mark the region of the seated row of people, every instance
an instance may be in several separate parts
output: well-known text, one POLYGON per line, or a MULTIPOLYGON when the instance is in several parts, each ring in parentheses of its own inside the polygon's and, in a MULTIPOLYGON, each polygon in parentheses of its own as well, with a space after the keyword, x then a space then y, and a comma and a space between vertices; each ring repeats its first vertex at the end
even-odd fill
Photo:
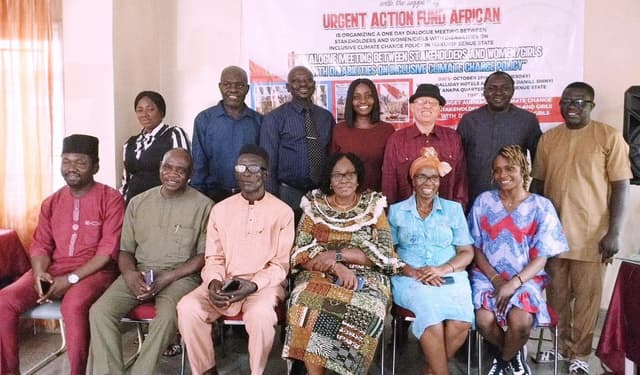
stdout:
POLYGON ((85 373, 91 327, 91 374, 124 373, 119 322, 135 306, 153 300, 157 312, 132 373, 153 373, 160 354, 179 326, 185 341, 193 374, 217 373, 210 326, 218 317, 243 312, 248 333, 251 373, 262 374, 266 366, 277 323, 274 307, 285 298, 282 283, 288 276, 290 261, 295 284, 288 303, 287 333, 282 357, 303 361, 310 374, 323 373, 326 368, 340 373, 366 373, 372 361, 391 301, 416 313, 413 332, 420 341, 427 360, 426 373, 447 373, 447 361, 463 342, 476 313, 481 332, 498 348, 493 364, 528 373, 521 349, 533 323, 546 323, 549 317, 540 293, 547 277, 542 268, 546 259, 567 249, 555 211, 547 200, 524 190, 528 173, 526 159, 517 145, 505 148, 494 162, 494 175, 501 189, 480 196, 469 217, 471 236, 460 204, 437 197, 440 178, 450 172, 450 165, 439 160, 434 148, 425 148, 409 169, 415 193, 408 199, 391 206, 388 221, 385 214, 386 200, 381 193, 357 189, 364 180, 364 165, 355 154, 335 153, 330 159, 321 178, 321 189, 310 192, 302 199, 303 217, 294 240, 294 223, 291 209, 264 189, 269 157, 258 145, 244 146, 234 167, 241 192, 215 205, 186 184, 193 168, 190 154, 183 149, 172 149, 164 155, 160 170, 161 185, 132 198, 123 216, 123 203, 116 191, 92 180, 98 167, 96 138, 77 134, 64 139, 61 170, 67 185, 44 202, 31 253, 33 269, 0 293, 3 323, 2 373, 18 373, 17 318, 32 305, 60 298, 67 329, 71 374, 85 373), (477 267, 472 272, 473 297, 465 269, 473 258, 472 244, 476 250, 477 267), (111 284, 116 275, 111 261, 117 259, 121 275, 111 284), (46 293, 36 287, 41 281, 52 284, 46 293), (231 290, 222 284, 231 280, 236 284, 231 290), (120 244, 116 241, 122 224, 120 244), (506 334, 498 327, 508 325, 506 334))
POLYGON ((450 164, 440 161, 433 147, 423 148, 422 155, 411 163, 409 171, 413 192, 410 198, 390 206, 388 222, 385 215, 386 198, 378 192, 360 192, 357 187, 363 180, 363 165, 355 155, 337 153, 330 158, 320 190, 312 191, 302 199, 303 216, 297 232, 292 258, 295 287, 291 295, 286 340, 282 356, 303 361, 309 374, 319 374, 328 369, 344 374, 367 374, 381 334, 390 300, 415 314, 412 331, 420 343, 426 359, 424 374, 448 374, 447 363, 464 342, 468 331, 475 320, 480 331, 495 347, 490 374, 502 374, 509 370, 516 374, 529 374, 525 345, 532 326, 549 324, 549 314, 541 293, 548 280, 544 267, 546 260, 568 250, 559 220, 551 203, 543 197, 527 192, 529 163, 518 145, 503 147, 493 163, 493 175, 500 189, 481 194, 472 209, 467 222, 461 204, 438 197, 440 178, 451 171, 450 164), (466 269, 475 257, 476 261, 469 278, 466 269))

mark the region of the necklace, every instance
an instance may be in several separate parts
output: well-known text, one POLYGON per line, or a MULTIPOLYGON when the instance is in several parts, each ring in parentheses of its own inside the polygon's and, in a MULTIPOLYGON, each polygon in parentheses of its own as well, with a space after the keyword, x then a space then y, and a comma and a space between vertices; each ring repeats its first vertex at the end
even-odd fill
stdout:
POLYGON ((332 197, 333 204, 330 204, 342 210, 347 210, 353 207, 355 204, 357 200, 358 196, 357 192, 356 194, 354 194, 353 200, 347 205, 341 205, 337 203, 335 196, 332 197))
POLYGON ((418 206, 417 205, 417 209, 420 215, 425 217, 429 215, 432 210, 432 206, 426 208, 422 208, 418 206))

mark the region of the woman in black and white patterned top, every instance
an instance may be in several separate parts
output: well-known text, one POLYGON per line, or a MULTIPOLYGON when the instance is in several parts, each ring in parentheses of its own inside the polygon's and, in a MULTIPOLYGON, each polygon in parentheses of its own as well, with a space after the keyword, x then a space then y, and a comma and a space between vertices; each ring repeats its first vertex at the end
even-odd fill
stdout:
POLYGON ((159 177, 159 167, 164 153, 173 148, 183 148, 190 151, 190 145, 185 131, 177 126, 169 126, 163 122, 166 112, 166 105, 164 99, 159 93, 151 91, 142 91, 136 97, 134 103, 135 112, 142 129, 140 133, 129 138, 123 148, 124 170, 121 191, 127 203, 136 195, 161 184, 159 177))

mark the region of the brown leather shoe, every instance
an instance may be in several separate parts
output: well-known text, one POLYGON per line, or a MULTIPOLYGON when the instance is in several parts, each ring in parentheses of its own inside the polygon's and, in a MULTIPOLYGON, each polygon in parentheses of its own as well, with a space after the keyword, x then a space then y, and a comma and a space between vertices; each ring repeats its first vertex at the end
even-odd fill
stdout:
POLYGON ((203 375, 218 375, 218 372, 216 367, 214 365, 214 367, 204 372, 203 375))

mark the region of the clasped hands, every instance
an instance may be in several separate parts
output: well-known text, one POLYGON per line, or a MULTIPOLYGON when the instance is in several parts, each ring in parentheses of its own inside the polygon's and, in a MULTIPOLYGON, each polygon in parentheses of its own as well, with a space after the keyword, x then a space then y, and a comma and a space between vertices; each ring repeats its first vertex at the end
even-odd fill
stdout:
POLYGON ((431 266, 419 267, 415 268, 408 265, 405 265, 402 270, 402 274, 409 277, 413 278, 420 282, 427 285, 439 287, 444 285, 444 281, 443 277, 449 272, 446 271, 450 270, 449 266, 446 264, 442 266, 431 266))
POLYGON ((38 294, 39 297, 36 302, 38 304, 49 303, 53 300, 60 299, 64 294, 71 286, 68 280, 66 275, 64 275, 53 277, 48 272, 44 272, 34 276, 34 288, 38 294), (48 291, 45 293, 41 293, 39 284, 41 280, 47 283, 51 284, 48 291))
POLYGON ((335 251, 325 251, 318 254, 304 265, 306 269, 328 273, 333 274, 339 278, 338 285, 348 289, 354 290, 357 288, 358 284, 356 273, 341 263, 336 262, 335 257, 335 251))
POLYGON ((522 284, 518 278, 514 277, 510 280, 505 280, 502 276, 498 276, 493 280, 491 282, 495 289, 493 295, 495 299, 496 308, 500 314, 505 314, 510 300, 515 292, 522 284))
POLYGON ((211 303, 218 307, 226 307, 235 302, 243 300, 249 295, 255 292, 258 288, 257 284, 251 281, 239 277, 235 277, 232 279, 238 281, 239 285, 237 289, 226 292, 222 290, 223 282, 216 279, 212 280, 208 286, 209 296, 211 303))
POLYGON ((144 272, 138 271, 128 271, 123 274, 124 281, 130 290, 136 297, 138 300, 143 301, 154 298, 158 293, 175 280, 174 279, 172 271, 169 270, 165 271, 155 271, 154 280, 151 284, 147 284, 144 279, 144 272))

